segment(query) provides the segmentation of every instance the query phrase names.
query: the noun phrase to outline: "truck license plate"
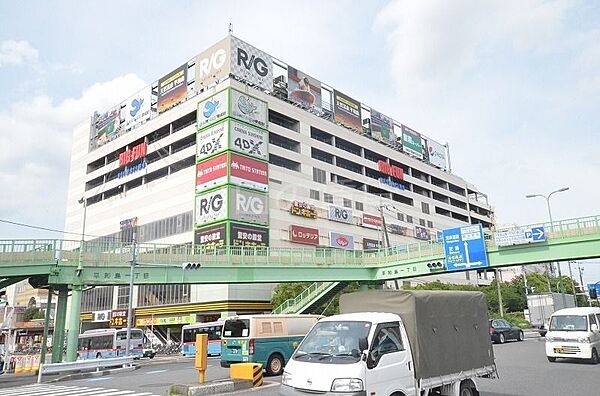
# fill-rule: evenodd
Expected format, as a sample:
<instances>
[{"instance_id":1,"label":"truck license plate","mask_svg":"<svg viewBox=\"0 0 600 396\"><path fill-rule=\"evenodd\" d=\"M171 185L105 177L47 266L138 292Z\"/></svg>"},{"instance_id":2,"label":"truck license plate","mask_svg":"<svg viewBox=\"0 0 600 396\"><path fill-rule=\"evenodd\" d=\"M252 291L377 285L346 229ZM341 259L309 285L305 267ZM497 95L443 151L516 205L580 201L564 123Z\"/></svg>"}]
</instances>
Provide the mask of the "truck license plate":
<instances>
[{"instance_id":1,"label":"truck license plate","mask_svg":"<svg viewBox=\"0 0 600 396\"><path fill-rule=\"evenodd\" d=\"M563 348L554 348L554 353L562 353L564 352Z\"/></svg>"}]
</instances>

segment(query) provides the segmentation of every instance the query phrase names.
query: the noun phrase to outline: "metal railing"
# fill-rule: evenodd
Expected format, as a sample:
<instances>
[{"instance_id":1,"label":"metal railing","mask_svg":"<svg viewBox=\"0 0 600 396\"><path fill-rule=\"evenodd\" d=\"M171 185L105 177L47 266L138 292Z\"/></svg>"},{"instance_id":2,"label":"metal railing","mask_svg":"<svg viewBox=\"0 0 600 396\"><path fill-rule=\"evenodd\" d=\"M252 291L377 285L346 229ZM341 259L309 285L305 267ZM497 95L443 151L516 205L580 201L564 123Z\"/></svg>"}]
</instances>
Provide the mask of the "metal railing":
<instances>
[{"instance_id":1,"label":"metal railing","mask_svg":"<svg viewBox=\"0 0 600 396\"><path fill-rule=\"evenodd\" d=\"M43 363L40 364L37 379L37 383L41 383L43 373L44 374L48 374L69 372L76 371L88 371L93 370L98 371L102 368L116 367L120 366L125 367L132 367L134 359L133 355L128 357L124 357L100 359L79 360L74 362L56 363L47 364Z\"/></svg>"},{"instance_id":2,"label":"metal railing","mask_svg":"<svg viewBox=\"0 0 600 396\"><path fill-rule=\"evenodd\" d=\"M310 285L294 298L288 299L281 304L272 311L273 314L288 313L288 308L295 308L304 301L314 298L324 291L329 287L333 286L339 282L315 282Z\"/></svg>"}]
</instances>

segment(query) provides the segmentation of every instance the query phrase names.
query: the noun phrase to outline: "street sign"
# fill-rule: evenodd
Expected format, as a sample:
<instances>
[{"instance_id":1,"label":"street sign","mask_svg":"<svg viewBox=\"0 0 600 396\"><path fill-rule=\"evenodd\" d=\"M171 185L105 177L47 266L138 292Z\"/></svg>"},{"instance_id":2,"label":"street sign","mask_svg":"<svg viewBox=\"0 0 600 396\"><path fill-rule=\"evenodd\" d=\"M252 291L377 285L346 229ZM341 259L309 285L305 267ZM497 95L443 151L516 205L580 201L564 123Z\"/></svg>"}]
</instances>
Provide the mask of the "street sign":
<instances>
[{"instance_id":1,"label":"street sign","mask_svg":"<svg viewBox=\"0 0 600 396\"><path fill-rule=\"evenodd\" d=\"M546 235L545 229L542 225L538 227L516 228L498 231L494 233L494 241L497 246L508 246L533 243L544 242L546 241Z\"/></svg>"},{"instance_id":2,"label":"street sign","mask_svg":"<svg viewBox=\"0 0 600 396\"><path fill-rule=\"evenodd\" d=\"M595 290L596 292L596 297L597 299L600 295L600 282L598 282L594 284L589 284L587 285L588 289L588 293L590 294L591 298L594 298L590 292L591 291Z\"/></svg>"},{"instance_id":3,"label":"street sign","mask_svg":"<svg viewBox=\"0 0 600 396\"><path fill-rule=\"evenodd\" d=\"M485 244L483 230L480 224L443 230L443 236L446 265L448 271L455 271L484 268L489 266Z\"/></svg>"}]
</instances>

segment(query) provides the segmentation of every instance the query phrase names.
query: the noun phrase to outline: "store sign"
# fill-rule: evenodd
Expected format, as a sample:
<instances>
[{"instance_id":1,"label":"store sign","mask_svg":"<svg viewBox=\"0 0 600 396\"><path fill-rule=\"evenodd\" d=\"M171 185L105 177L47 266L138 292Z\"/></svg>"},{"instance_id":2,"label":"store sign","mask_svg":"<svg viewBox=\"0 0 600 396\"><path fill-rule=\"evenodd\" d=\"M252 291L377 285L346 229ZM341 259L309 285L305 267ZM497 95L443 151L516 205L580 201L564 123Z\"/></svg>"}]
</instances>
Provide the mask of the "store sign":
<instances>
[{"instance_id":1,"label":"store sign","mask_svg":"<svg viewBox=\"0 0 600 396\"><path fill-rule=\"evenodd\" d=\"M387 231L392 234L407 236L409 235L409 229L406 227L395 224L391 223L393 224L386 224Z\"/></svg>"},{"instance_id":2,"label":"store sign","mask_svg":"<svg viewBox=\"0 0 600 396\"><path fill-rule=\"evenodd\" d=\"M406 188L403 184L390 179L390 178L383 177L379 177L378 180L381 184L384 184L394 188L396 188L400 190L405 190Z\"/></svg>"},{"instance_id":3,"label":"store sign","mask_svg":"<svg viewBox=\"0 0 600 396\"><path fill-rule=\"evenodd\" d=\"M227 183L227 153L224 153L200 163L196 165L196 192L201 192L208 188Z\"/></svg>"},{"instance_id":4,"label":"store sign","mask_svg":"<svg viewBox=\"0 0 600 396\"><path fill-rule=\"evenodd\" d=\"M230 38L228 37L204 51L196 57L195 66L195 90L199 92L208 85L215 83L229 76L230 66Z\"/></svg>"},{"instance_id":5,"label":"store sign","mask_svg":"<svg viewBox=\"0 0 600 396\"><path fill-rule=\"evenodd\" d=\"M226 121L214 125L198 132L197 135L197 146L196 161L200 161L206 158L224 151L227 149L228 133L228 123Z\"/></svg>"},{"instance_id":6,"label":"store sign","mask_svg":"<svg viewBox=\"0 0 600 396\"><path fill-rule=\"evenodd\" d=\"M268 225L269 221L269 214L268 195L264 193L249 191L234 187L231 187L229 192L230 196L230 211L229 218L233 220Z\"/></svg>"},{"instance_id":7,"label":"store sign","mask_svg":"<svg viewBox=\"0 0 600 396\"><path fill-rule=\"evenodd\" d=\"M331 247L343 249L348 250L354 250L354 240L353 236L334 232L329 232L330 244Z\"/></svg>"},{"instance_id":8,"label":"store sign","mask_svg":"<svg viewBox=\"0 0 600 396\"><path fill-rule=\"evenodd\" d=\"M127 165L133 162L146 156L147 152L147 143L141 143L128 150L127 150L119 154L119 167Z\"/></svg>"},{"instance_id":9,"label":"store sign","mask_svg":"<svg viewBox=\"0 0 600 396\"><path fill-rule=\"evenodd\" d=\"M316 246L319 245L319 230L317 229L295 225L290 225L290 241L297 243L312 245Z\"/></svg>"},{"instance_id":10,"label":"store sign","mask_svg":"<svg viewBox=\"0 0 600 396\"><path fill-rule=\"evenodd\" d=\"M233 150L249 156L268 161L268 132L261 129L255 128L234 120L232 120L230 124L230 131L229 148Z\"/></svg>"},{"instance_id":11,"label":"store sign","mask_svg":"<svg viewBox=\"0 0 600 396\"><path fill-rule=\"evenodd\" d=\"M350 224L352 224L352 220L353 218L351 209L341 207L333 206L329 206L328 217L329 220Z\"/></svg>"},{"instance_id":12,"label":"store sign","mask_svg":"<svg viewBox=\"0 0 600 396\"><path fill-rule=\"evenodd\" d=\"M423 157L423 150L422 141L421 137L419 133L406 126L402 125L402 143L403 151L413 155L420 159L424 158Z\"/></svg>"},{"instance_id":13,"label":"store sign","mask_svg":"<svg viewBox=\"0 0 600 396\"><path fill-rule=\"evenodd\" d=\"M363 213L362 216L362 225L363 227L372 228L376 229L381 227L382 225L382 220L380 216L373 215L365 213Z\"/></svg>"},{"instance_id":14,"label":"store sign","mask_svg":"<svg viewBox=\"0 0 600 396\"><path fill-rule=\"evenodd\" d=\"M114 310L111 312L110 319L110 327L115 327L119 328L126 327L127 325L128 319L127 310L123 309L119 309L121 310Z\"/></svg>"},{"instance_id":15,"label":"store sign","mask_svg":"<svg viewBox=\"0 0 600 396\"><path fill-rule=\"evenodd\" d=\"M191 324L196 323L196 314L191 314L187 315L172 316L160 317L156 317L136 318L136 326L142 326L165 325L170 325Z\"/></svg>"},{"instance_id":16,"label":"store sign","mask_svg":"<svg viewBox=\"0 0 600 396\"><path fill-rule=\"evenodd\" d=\"M314 219L318 217L317 211L314 205L311 205L304 202L293 201L290 209L290 213L294 215L308 218L312 218Z\"/></svg>"},{"instance_id":17,"label":"store sign","mask_svg":"<svg viewBox=\"0 0 600 396\"><path fill-rule=\"evenodd\" d=\"M232 153L230 155L230 183L236 185L267 192L268 188L268 163L240 155Z\"/></svg>"},{"instance_id":18,"label":"store sign","mask_svg":"<svg viewBox=\"0 0 600 396\"><path fill-rule=\"evenodd\" d=\"M364 238L363 239L363 250L378 249L382 246L381 245L380 241L372 239Z\"/></svg>"},{"instance_id":19,"label":"store sign","mask_svg":"<svg viewBox=\"0 0 600 396\"><path fill-rule=\"evenodd\" d=\"M386 162L382 160L378 160L378 170L383 173L389 176L391 176L397 179L403 180L404 174L403 170L402 168L395 165L391 165Z\"/></svg>"},{"instance_id":20,"label":"store sign","mask_svg":"<svg viewBox=\"0 0 600 396\"><path fill-rule=\"evenodd\" d=\"M231 38L231 74L269 91L273 91L273 61L270 55L233 36Z\"/></svg>"},{"instance_id":21,"label":"store sign","mask_svg":"<svg viewBox=\"0 0 600 396\"><path fill-rule=\"evenodd\" d=\"M265 247L269 246L269 229L267 228L234 223L230 223L230 232L229 237L231 246L246 246Z\"/></svg>"},{"instance_id":22,"label":"store sign","mask_svg":"<svg viewBox=\"0 0 600 396\"><path fill-rule=\"evenodd\" d=\"M219 224L199 229L194 232L194 242L195 246L199 246L205 249L209 249L221 247L224 247L226 242L226 224Z\"/></svg>"},{"instance_id":23,"label":"store sign","mask_svg":"<svg viewBox=\"0 0 600 396\"><path fill-rule=\"evenodd\" d=\"M159 114L173 107L186 100L187 96L187 63L186 63L158 80L158 91L157 108Z\"/></svg>"},{"instance_id":24,"label":"store sign","mask_svg":"<svg viewBox=\"0 0 600 396\"><path fill-rule=\"evenodd\" d=\"M262 128L267 129L268 125L268 103L261 100L233 89L231 91L231 116L237 119Z\"/></svg>"},{"instance_id":25,"label":"store sign","mask_svg":"<svg viewBox=\"0 0 600 396\"><path fill-rule=\"evenodd\" d=\"M423 240L430 240L431 237L428 229L419 226L415 226L415 238Z\"/></svg>"},{"instance_id":26,"label":"store sign","mask_svg":"<svg viewBox=\"0 0 600 396\"><path fill-rule=\"evenodd\" d=\"M93 311L92 314L92 322L109 322L111 318L111 311L109 310L106 310L102 311Z\"/></svg>"},{"instance_id":27,"label":"store sign","mask_svg":"<svg viewBox=\"0 0 600 396\"><path fill-rule=\"evenodd\" d=\"M218 221L225 220L227 216L227 212L228 192L227 188L220 188L220 189L196 196L196 204L195 208L196 226L198 226Z\"/></svg>"},{"instance_id":28,"label":"store sign","mask_svg":"<svg viewBox=\"0 0 600 396\"><path fill-rule=\"evenodd\" d=\"M120 230L124 230L133 228L137 226L137 217L134 217L120 221Z\"/></svg>"},{"instance_id":29,"label":"store sign","mask_svg":"<svg viewBox=\"0 0 600 396\"><path fill-rule=\"evenodd\" d=\"M147 164L144 158L138 162L130 165L125 166L124 169L118 172L117 175L118 178L123 178L146 168Z\"/></svg>"},{"instance_id":30,"label":"store sign","mask_svg":"<svg viewBox=\"0 0 600 396\"><path fill-rule=\"evenodd\" d=\"M229 90L224 90L198 103L197 112L197 129L199 130L228 116L229 102Z\"/></svg>"}]
</instances>

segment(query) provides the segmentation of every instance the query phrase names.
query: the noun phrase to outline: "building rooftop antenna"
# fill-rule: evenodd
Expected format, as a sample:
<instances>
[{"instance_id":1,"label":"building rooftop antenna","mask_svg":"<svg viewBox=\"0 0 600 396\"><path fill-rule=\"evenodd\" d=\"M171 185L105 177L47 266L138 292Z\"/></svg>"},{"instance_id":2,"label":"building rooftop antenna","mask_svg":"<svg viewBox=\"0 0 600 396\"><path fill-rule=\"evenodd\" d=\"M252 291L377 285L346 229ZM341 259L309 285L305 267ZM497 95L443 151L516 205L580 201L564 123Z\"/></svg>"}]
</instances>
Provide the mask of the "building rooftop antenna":
<instances>
[{"instance_id":1,"label":"building rooftop antenna","mask_svg":"<svg viewBox=\"0 0 600 396\"><path fill-rule=\"evenodd\" d=\"M229 23L228 30L229 35L232 35L233 33L233 24L231 23Z\"/></svg>"}]
</instances>

